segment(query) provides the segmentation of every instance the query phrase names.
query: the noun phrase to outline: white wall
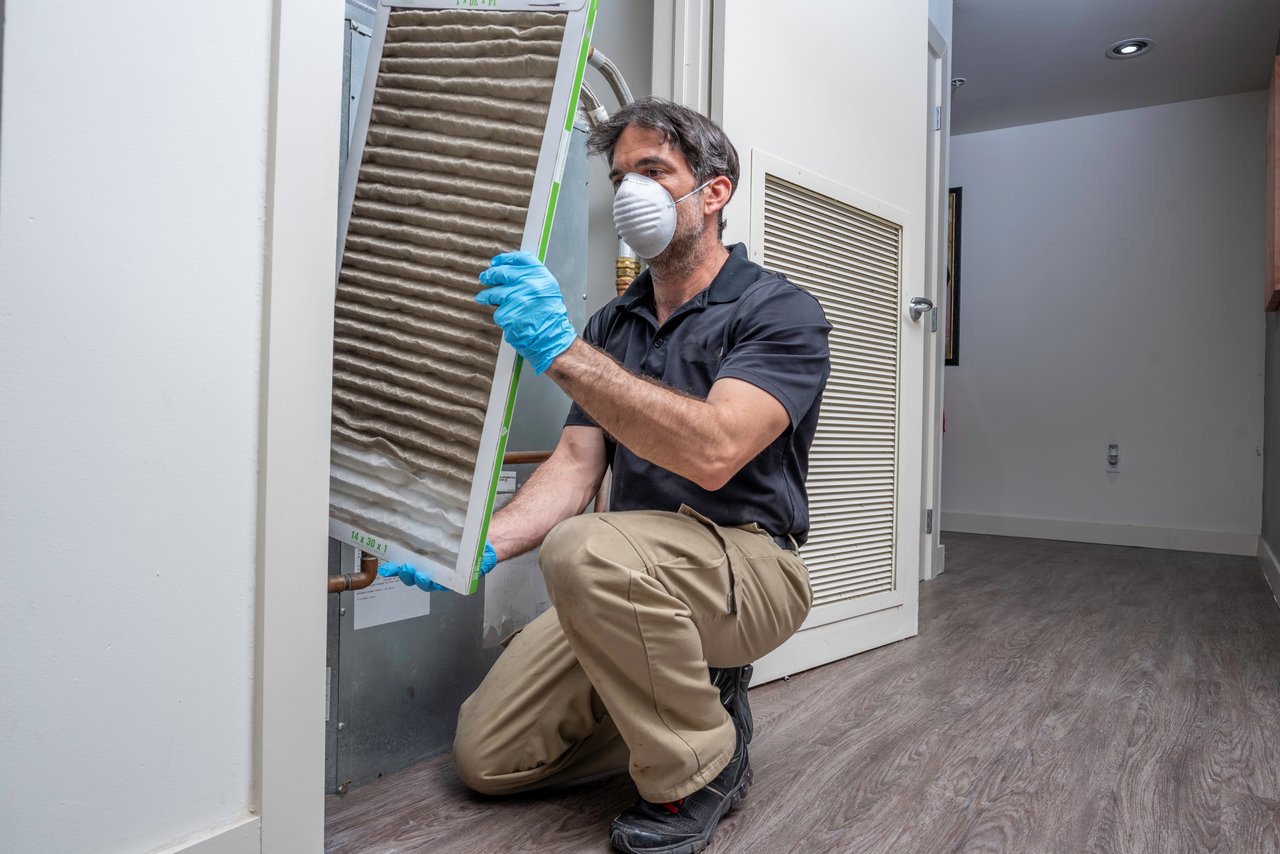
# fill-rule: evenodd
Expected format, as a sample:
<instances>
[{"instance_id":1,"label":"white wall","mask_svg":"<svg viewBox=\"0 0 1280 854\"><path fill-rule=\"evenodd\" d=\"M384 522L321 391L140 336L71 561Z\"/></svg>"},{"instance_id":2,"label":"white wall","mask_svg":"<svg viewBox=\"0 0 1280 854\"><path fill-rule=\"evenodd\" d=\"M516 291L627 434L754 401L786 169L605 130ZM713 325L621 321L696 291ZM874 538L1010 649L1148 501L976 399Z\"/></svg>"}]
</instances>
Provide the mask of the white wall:
<instances>
[{"instance_id":1,"label":"white wall","mask_svg":"<svg viewBox=\"0 0 1280 854\"><path fill-rule=\"evenodd\" d=\"M922 1L880 0L825 7L820 22L809 15L783 13L777 4L755 0L730 0L724 24L725 79L722 103L723 127L738 148L743 164L743 181L726 211L726 242L746 241L750 192L750 151L753 147L827 177L910 214L906 255L922 257L926 107L927 4ZM917 278L923 272L915 265L908 274Z\"/></svg>"},{"instance_id":2,"label":"white wall","mask_svg":"<svg viewBox=\"0 0 1280 854\"><path fill-rule=\"evenodd\" d=\"M1262 93L1250 93L959 136L952 140L951 185L964 187L959 366L946 369L943 467L943 524L950 530L974 530L1253 554L1260 525L1263 426L1262 195L1265 107ZM1104 471L1107 444L1120 445L1121 473Z\"/></svg>"},{"instance_id":3,"label":"white wall","mask_svg":"<svg viewBox=\"0 0 1280 854\"><path fill-rule=\"evenodd\" d=\"M0 847L7 852L141 852L245 815L252 800L253 637L265 185L271 5L257 2L94 4L7 0L5 13L0 195L0 515L9 538L0 562L5 579L0 715L5 724L4 773L0 791Z\"/></svg>"}]
</instances>

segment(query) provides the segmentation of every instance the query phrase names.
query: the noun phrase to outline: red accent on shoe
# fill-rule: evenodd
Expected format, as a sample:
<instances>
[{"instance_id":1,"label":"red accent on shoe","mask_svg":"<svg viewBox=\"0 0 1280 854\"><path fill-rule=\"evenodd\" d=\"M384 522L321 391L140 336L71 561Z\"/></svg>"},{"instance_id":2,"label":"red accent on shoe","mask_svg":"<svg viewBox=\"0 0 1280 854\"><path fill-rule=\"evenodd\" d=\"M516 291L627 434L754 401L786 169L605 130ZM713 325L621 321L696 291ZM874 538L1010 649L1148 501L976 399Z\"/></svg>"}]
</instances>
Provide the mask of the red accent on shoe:
<instances>
[{"instance_id":1,"label":"red accent on shoe","mask_svg":"<svg viewBox=\"0 0 1280 854\"><path fill-rule=\"evenodd\" d=\"M674 802L667 802L662 804L662 806L673 814L679 814L679 809L683 804L685 800L683 798Z\"/></svg>"}]
</instances>

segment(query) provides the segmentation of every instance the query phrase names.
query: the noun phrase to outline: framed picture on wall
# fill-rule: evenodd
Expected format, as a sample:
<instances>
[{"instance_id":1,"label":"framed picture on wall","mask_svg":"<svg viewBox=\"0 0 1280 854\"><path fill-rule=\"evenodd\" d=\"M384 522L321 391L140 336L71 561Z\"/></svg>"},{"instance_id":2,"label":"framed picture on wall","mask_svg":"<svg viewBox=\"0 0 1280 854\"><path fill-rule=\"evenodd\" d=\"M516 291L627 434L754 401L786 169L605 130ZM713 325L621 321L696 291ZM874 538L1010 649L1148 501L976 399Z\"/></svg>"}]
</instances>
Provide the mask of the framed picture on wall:
<instances>
[{"instance_id":1,"label":"framed picture on wall","mask_svg":"<svg viewBox=\"0 0 1280 854\"><path fill-rule=\"evenodd\" d=\"M945 342L945 364L949 366L958 365L959 353L960 281L962 201L962 188L957 187L949 189L948 198L947 256L946 277L947 288Z\"/></svg>"}]
</instances>

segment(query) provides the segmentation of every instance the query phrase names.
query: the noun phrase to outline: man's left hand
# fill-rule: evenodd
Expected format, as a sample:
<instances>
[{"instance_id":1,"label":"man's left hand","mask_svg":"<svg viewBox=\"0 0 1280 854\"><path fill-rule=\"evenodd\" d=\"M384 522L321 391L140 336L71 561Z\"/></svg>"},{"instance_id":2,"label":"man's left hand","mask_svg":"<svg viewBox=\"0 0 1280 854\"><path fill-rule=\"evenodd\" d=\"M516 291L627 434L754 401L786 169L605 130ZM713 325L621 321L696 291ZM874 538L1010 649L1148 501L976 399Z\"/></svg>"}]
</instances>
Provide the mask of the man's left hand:
<instances>
[{"instance_id":1,"label":"man's left hand","mask_svg":"<svg viewBox=\"0 0 1280 854\"><path fill-rule=\"evenodd\" d=\"M451 592L449 589L433 581L426 575L417 569L411 564L399 564L395 565L387 563L380 566L377 573L382 577L398 577L405 586L416 586L420 589L427 592ZM487 575L497 564L497 555L491 544L486 540L484 545L480 567L480 575Z\"/></svg>"},{"instance_id":2,"label":"man's left hand","mask_svg":"<svg viewBox=\"0 0 1280 854\"><path fill-rule=\"evenodd\" d=\"M487 287L475 296L478 303L497 307L493 320L503 329L505 338L520 355L532 364L537 375L544 373L556 358L572 344L576 337L557 281L537 257L526 251L498 255L492 259L491 267L479 275L480 282Z\"/></svg>"}]
</instances>

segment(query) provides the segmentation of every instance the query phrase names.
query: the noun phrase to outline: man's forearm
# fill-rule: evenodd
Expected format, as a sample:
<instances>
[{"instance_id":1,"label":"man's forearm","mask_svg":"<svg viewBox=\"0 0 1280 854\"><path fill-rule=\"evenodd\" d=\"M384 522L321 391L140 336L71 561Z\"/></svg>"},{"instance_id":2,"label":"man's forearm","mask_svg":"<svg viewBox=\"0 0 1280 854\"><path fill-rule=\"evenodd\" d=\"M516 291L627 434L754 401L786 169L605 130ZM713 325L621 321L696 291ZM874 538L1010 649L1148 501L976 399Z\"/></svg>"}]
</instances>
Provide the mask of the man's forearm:
<instances>
[{"instance_id":1,"label":"man's forearm","mask_svg":"<svg viewBox=\"0 0 1280 854\"><path fill-rule=\"evenodd\" d=\"M630 373L605 353L578 339L551 364L548 374L596 423L639 457L708 488L717 488L716 477L723 469L729 442L713 407L704 401Z\"/></svg>"},{"instance_id":2,"label":"man's forearm","mask_svg":"<svg viewBox=\"0 0 1280 854\"><path fill-rule=\"evenodd\" d=\"M577 463L560 455L554 456L541 465L507 505L496 512L490 527L488 539L501 561L529 551L541 544L547 533L559 522L581 513L598 492L602 478L603 465L598 473L586 473Z\"/></svg>"}]
</instances>

